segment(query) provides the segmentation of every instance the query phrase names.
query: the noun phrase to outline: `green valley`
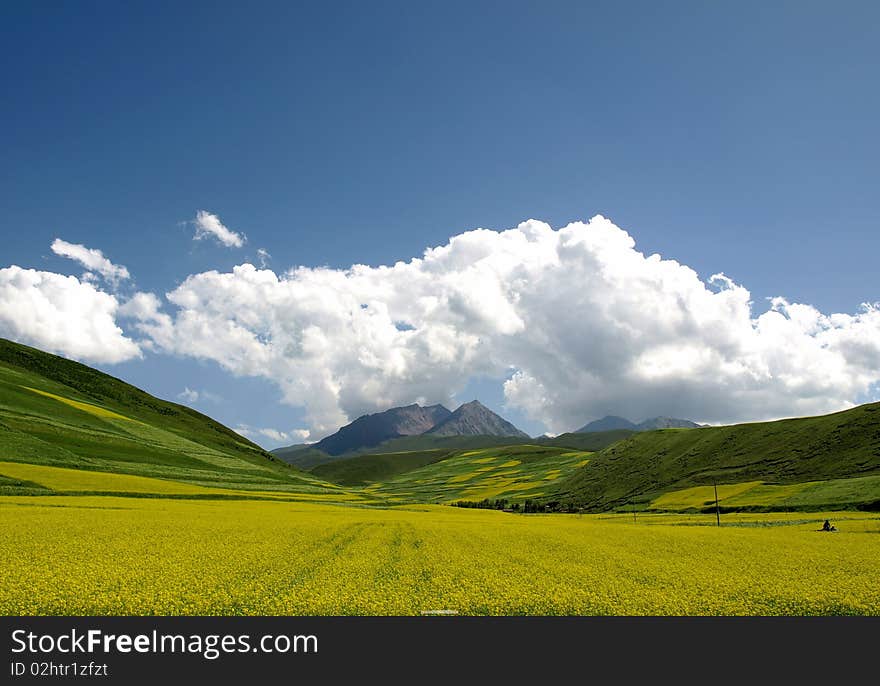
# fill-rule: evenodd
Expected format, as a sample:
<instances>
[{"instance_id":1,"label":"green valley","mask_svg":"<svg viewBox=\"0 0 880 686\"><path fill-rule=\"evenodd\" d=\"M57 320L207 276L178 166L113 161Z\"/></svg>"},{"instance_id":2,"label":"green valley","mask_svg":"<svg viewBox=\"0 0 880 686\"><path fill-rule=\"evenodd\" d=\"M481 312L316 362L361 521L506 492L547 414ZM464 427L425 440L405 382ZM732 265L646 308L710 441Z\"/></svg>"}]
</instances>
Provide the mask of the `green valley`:
<instances>
[{"instance_id":1,"label":"green valley","mask_svg":"<svg viewBox=\"0 0 880 686\"><path fill-rule=\"evenodd\" d=\"M295 467L200 413L157 398L89 367L7 341L0 341L0 544L7 553L0 604L4 614L414 614L440 607L462 614L880 614L875 579L880 563L880 405L867 405L830 416L726 427L648 430L617 429L539 439L495 435L402 435L353 452L334 455L309 447L294 450L315 459ZM472 402L462 425L505 426L485 409ZM833 536L816 533L827 517L840 527ZM423 419L422 407L409 405L403 419ZM83 556L84 540L101 542L97 554ZM718 529L713 509L716 483L723 525ZM831 587L817 582L831 575L843 580Z\"/></svg>"}]
</instances>

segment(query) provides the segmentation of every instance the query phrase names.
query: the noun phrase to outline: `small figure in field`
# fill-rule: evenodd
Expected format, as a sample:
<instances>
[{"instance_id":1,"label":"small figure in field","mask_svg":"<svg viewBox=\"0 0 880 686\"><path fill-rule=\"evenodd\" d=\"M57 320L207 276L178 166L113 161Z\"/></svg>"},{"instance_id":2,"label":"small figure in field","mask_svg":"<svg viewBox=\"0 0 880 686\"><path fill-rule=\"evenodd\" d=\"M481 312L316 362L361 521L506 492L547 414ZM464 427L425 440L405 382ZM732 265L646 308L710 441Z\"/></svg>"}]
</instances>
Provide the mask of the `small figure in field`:
<instances>
[{"instance_id":1,"label":"small figure in field","mask_svg":"<svg viewBox=\"0 0 880 686\"><path fill-rule=\"evenodd\" d=\"M830 521L826 519L822 527L821 531L830 532L834 532L838 530L832 525L831 525Z\"/></svg>"}]
</instances>

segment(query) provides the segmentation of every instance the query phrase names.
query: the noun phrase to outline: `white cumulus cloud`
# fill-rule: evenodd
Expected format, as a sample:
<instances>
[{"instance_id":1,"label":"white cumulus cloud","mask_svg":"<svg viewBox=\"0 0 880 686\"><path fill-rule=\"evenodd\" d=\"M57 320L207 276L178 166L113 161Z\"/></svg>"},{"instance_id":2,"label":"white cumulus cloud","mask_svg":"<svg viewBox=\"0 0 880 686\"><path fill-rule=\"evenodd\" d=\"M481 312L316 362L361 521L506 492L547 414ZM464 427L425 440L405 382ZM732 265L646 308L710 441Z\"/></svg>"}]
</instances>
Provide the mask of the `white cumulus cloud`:
<instances>
[{"instance_id":1,"label":"white cumulus cloud","mask_svg":"<svg viewBox=\"0 0 880 686\"><path fill-rule=\"evenodd\" d=\"M272 428L257 428L244 424L240 424L234 428L236 432L252 440L266 439L279 444L283 443L302 442L306 441L310 435L309 429L294 429L287 432Z\"/></svg>"},{"instance_id":2,"label":"white cumulus cloud","mask_svg":"<svg viewBox=\"0 0 880 686\"><path fill-rule=\"evenodd\" d=\"M203 210L199 210L193 222L195 229L194 239L200 240L210 236L226 247L234 247L239 248L243 246L246 240L244 235L231 230L223 224L218 216Z\"/></svg>"},{"instance_id":3,"label":"white cumulus cloud","mask_svg":"<svg viewBox=\"0 0 880 686\"><path fill-rule=\"evenodd\" d=\"M91 249L81 244L75 244L56 238L51 245L51 250L57 255L77 261L88 270L83 276L83 280L92 281L99 275L114 285L120 281L130 279L130 274L126 267L114 264L98 249Z\"/></svg>"},{"instance_id":4,"label":"white cumulus cloud","mask_svg":"<svg viewBox=\"0 0 880 686\"><path fill-rule=\"evenodd\" d=\"M119 304L115 296L101 291L91 283L69 276L13 266L0 269L0 335L30 345L75 359L96 363L116 363L142 356L138 343L126 336L116 322Z\"/></svg>"},{"instance_id":5,"label":"white cumulus cloud","mask_svg":"<svg viewBox=\"0 0 880 686\"><path fill-rule=\"evenodd\" d=\"M183 391L177 394L177 398L185 403L190 404L207 401L215 404L223 402L223 397L203 389L201 390L191 389L187 386L185 386Z\"/></svg>"},{"instance_id":6,"label":"white cumulus cloud","mask_svg":"<svg viewBox=\"0 0 880 686\"><path fill-rule=\"evenodd\" d=\"M200 396L199 392L195 390L190 389L189 387L185 387L176 397L186 403L194 403L198 401Z\"/></svg>"},{"instance_id":7,"label":"white cumulus cloud","mask_svg":"<svg viewBox=\"0 0 880 686\"><path fill-rule=\"evenodd\" d=\"M378 267L355 265L346 270L301 267L281 274L244 263L225 273L213 271L192 275L166 296L172 307L167 314L146 295L126 309L159 350L215 361L234 374L264 377L279 385L286 403L304 407L313 437L319 437L364 413L413 402L446 402L475 375L503 380L506 401L555 432L570 430L599 415L616 414L637 418L664 414L706 422L730 422L826 412L849 407L880 379L880 305L867 303L855 314L823 314L811 306L777 298L761 309L755 306L746 287L720 273L705 280L684 264L639 252L631 236L602 216L556 229L533 219L507 231L476 230L463 233L409 261Z\"/></svg>"}]
</instances>

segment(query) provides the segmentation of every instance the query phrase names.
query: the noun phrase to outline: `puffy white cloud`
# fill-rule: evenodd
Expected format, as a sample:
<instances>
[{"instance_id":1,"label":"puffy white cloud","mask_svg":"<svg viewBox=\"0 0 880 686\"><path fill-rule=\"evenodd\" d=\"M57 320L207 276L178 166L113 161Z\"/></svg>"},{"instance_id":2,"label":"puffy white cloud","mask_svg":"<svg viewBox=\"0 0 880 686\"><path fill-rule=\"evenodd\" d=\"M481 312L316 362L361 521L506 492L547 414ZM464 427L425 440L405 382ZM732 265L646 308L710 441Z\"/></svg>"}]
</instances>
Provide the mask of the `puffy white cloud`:
<instances>
[{"instance_id":1,"label":"puffy white cloud","mask_svg":"<svg viewBox=\"0 0 880 686\"><path fill-rule=\"evenodd\" d=\"M158 348L169 350L175 348L173 318L161 311L162 305L160 300L155 294L147 292L136 292L131 298L120 306L118 312L120 317L134 320L134 326L149 337L139 343L142 347L152 350Z\"/></svg>"},{"instance_id":2,"label":"puffy white cloud","mask_svg":"<svg viewBox=\"0 0 880 686\"><path fill-rule=\"evenodd\" d=\"M99 363L115 363L138 357L142 354L137 343L126 336L115 321L120 305L113 295L98 290L92 283L81 281L75 277L23 268L14 265L0 269L0 335L24 343L55 353L80 360Z\"/></svg>"},{"instance_id":3,"label":"puffy white cloud","mask_svg":"<svg viewBox=\"0 0 880 686\"><path fill-rule=\"evenodd\" d=\"M129 279L130 275L126 267L113 264L109 259L105 257L101 250L88 248L81 244L73 244L57 238L51 243L51 250L57 255L71 259L80 263L88 270L83 276L83 280L90 281L96 280L96 274L101 276L115 286L119 281Z\"/></svg>"},{"instance_id":4,"label":"puffy white cloud","mask_svg":"<svg viewBox=\"0 0 880 686\"><path fill-rule=\"evenodd\" d=\"M193 404L202 401L207 401L213 403L221 403L223 398L206 390L199 390L191 389L187 386L185 386L184 390L177 394L177 398L183 402L189 404Z\"/></svg>"},{"instance_id":5,"label":"puffy white cloud","mask_svg":"<svg viewBox=\"0 0 880 686\"><path fill-rule=\"evenodd\" d=\"M176 397L186 403L194 403L198 401L199 397L199 392L191 389L189 387L185 387Z\"/></svg>"},{"instance_id":6,"label":"puffy white cloud","mask_svg":"<svg viewBox=\"0 0 880 686\"><path fill-rule=\"evenodd\" d=\"M356 265L346 270L302 267L280 274L245 263L226 273L211 271L191 276L166 296L173 306L172 317L160 311L158 299L146 297L126 308L158 348L214 361L236 374L266 377L279 385L287 403L305 407L313 436L321 436L363 413L412 402L446 402L475 375L505 379L505 400L556 432L573 429L589 419L610 413L637 419L661 414L685 417L702 422L730 422L826 412L848 407L880 379L880 305L865 304L859 313L825 315L810 306L775 298L763 312L756 312L748 290L721 273L704 280L685 264L638 252L630 235L602 216L556 229L534 219L508 231L470 230L410 261L377 267Z\"/></svg>"},{"instance_id":7,"label":"puffy white cloud","mask_svg":"<svg viewBox=\"0 0 880 686\"><path fill-rule=\"evenodd\" d=\"M285 432L272 428L255 428L245 424L241 424L235 427L236 432L252 440L267 439L274 443L281 444L295 442L299 443L305 441L309 438L310 432L306 429L296 429Z\"/></svg>"},{"instance_id":8,"label":"puffy white cloud","mask_svg":"<svg viewBox=\"0 0 880 686\"><path fill-rule=\"evenodd\" d=\"M195 228L194 240L200 240L210 236L214 238L226 247L235 247L239 248L243 246L246 240L244 235L231 230L222 223L217 215L211 213L206 211L200 210L193 221Z\"/></svg>"}]
</instances>

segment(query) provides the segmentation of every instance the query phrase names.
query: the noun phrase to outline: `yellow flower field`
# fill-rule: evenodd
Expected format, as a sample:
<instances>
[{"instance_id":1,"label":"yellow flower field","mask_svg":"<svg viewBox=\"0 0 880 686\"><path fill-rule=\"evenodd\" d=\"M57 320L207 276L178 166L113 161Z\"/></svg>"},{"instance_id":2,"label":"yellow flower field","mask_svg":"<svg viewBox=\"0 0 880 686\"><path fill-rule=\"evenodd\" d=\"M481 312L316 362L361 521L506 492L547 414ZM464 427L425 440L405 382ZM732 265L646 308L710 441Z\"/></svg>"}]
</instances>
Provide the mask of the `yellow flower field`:
<instances>
[{"instance_id":1,"label":"yellow flower field","mask_svg":"<svg viewBox=\"0 0 880 686\"><path fill-rule=\"evenodd\" d=\"M376 509L293 502L201 501L86 496L0 497L0 613L11 615L124 614L212 615L217 614L407 615L447 609L463 614L867 614L880 615L880 519L876 514L838 513L832 516L839 533L818 533L823 514L729 515L719 530L703 515L639 515L636 524L630 516L519 515L436 506Z\"/></svg>"},{"instance_id":2,"label":"yellow flower field","mask_svg":"<svg viewBox=\"0 0 880 686\"><path fill-rule=\"evenodd\" d=\"M290 499L325 502L370 502L358 493L325 486L322 492L312 493L279 492L213 488L171 480L123 474L12 462L0 461L0 475L35 483L59 493L124 494L137 494L163 496L201 496Z\"/></svg>"}]
</instances>

